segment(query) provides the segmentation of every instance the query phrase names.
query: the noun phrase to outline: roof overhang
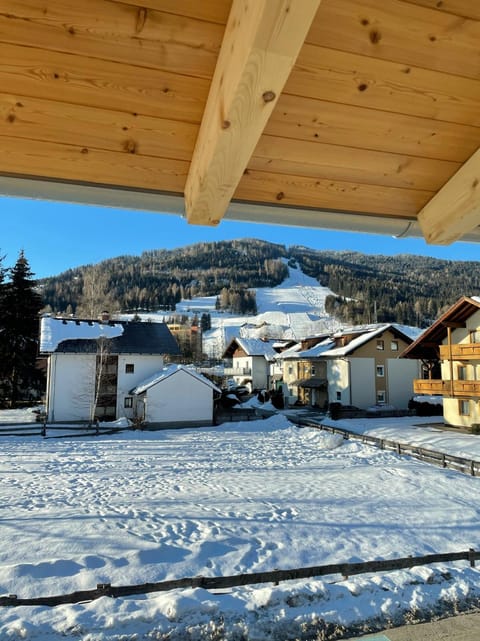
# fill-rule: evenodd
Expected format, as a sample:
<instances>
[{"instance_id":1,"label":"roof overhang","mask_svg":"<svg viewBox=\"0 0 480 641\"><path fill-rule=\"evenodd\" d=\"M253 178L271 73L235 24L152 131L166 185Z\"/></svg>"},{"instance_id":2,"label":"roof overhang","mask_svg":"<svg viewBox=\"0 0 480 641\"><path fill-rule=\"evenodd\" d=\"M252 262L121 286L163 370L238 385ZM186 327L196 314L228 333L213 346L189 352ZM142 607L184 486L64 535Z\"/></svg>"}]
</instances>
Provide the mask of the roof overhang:
<instances>
[{"instance_id":1,"label":"roof overhang","mask_svg":"<svg viewBox=\"0 0 480 641\"><path fill-rule=\"evenodd\" d=\"M20 0L7 0L7 7L0 15L0 136L0 194L94 204L176 214L195 224L214 225L225 219L408 236L423 236L429 243L446 244L459 240L480 241L480 72L478 65L480 11L476 3L390 0L206 0L148 0L140 5L134 0L84 0L79 4L48 0L40 6Z\"/></svg>"}]
</instances>

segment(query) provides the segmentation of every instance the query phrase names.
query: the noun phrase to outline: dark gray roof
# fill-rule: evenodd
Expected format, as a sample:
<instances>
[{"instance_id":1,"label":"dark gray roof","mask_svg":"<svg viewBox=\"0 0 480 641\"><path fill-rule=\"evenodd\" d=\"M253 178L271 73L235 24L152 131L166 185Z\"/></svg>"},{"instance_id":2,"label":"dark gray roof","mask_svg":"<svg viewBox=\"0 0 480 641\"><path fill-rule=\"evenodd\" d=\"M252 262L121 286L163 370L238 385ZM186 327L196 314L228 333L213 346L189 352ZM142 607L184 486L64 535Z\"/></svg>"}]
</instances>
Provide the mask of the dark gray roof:
<instances>
[{"instance_id":1,"label":"dark gray roof","mask_svg":"<svg viewBox=\"0 0 480 641\"><path fill-rule=\"evenodd\" d=\"M108 352L114 354L169 354L174 355L180 353L178 344L165 323L115 321L115 325L123 325L123 334L109 339ZM89 339L68 339L60 342L55 351L63 353L96 353L98 348L97 341ZM68 320L67 322L76 322Z\"/></svg>"}]
</instances>

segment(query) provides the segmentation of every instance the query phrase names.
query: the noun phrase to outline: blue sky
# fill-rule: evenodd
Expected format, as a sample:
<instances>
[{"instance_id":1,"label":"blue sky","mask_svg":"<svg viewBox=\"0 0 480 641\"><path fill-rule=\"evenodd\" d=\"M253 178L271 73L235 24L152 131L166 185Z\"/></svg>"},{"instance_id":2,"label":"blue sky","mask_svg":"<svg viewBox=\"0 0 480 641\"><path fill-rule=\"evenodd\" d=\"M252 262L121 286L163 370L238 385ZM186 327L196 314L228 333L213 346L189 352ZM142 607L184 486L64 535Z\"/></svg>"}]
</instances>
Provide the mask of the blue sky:
<instances>
[{"instance_id":1,"label":"blue sky","mask_svg":"<svg viewBox=\"0 0 480 641\"><path fill-rule=\"evenodd\" d=\"M204 241L214 241L241 238L257 238L286 245L304 245L315 249L354 250L365 253L391 255L407 253L456 260L480 260L480 245L471 243L456 243L447 247L427 245L422 239L398 239L386 236L259 224L224 221L216 228L189 225L179 216L42 201L18 199L2 197L0 201L2 228L0 239L0 255L6 255L3 266L12 266L22 248L37 278L55 275L67 269L126 254L135 255L149 249L169 249Z\"/></svg>"}]
</instances>

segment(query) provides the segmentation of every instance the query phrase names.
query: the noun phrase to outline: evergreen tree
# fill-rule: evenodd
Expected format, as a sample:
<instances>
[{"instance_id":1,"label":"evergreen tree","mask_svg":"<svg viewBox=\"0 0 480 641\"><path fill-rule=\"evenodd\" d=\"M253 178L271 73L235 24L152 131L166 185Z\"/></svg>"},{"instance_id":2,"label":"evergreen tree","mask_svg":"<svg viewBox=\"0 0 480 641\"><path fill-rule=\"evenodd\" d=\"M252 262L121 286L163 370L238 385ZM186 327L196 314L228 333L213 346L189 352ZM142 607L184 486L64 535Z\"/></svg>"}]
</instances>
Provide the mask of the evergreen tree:
<instances>
[{"instance_id":1,"label":"evergreen tree","mask_svg":"<svg viewBox=\"0 0 480 641\"><path fill-rule=\"evenodd\" d=\"M35 289L35 282L28 262L22 250L14 267L7 271L8 275L8 282L2 282L0 288L0 379L2 383L4 395L9 398L10 406L15 406L21 395L28 396L28 389L39 384L39 374L35 367L37 351L39 328L39 313L43 306L42 299Z\"/></svg>"}]
</instances>

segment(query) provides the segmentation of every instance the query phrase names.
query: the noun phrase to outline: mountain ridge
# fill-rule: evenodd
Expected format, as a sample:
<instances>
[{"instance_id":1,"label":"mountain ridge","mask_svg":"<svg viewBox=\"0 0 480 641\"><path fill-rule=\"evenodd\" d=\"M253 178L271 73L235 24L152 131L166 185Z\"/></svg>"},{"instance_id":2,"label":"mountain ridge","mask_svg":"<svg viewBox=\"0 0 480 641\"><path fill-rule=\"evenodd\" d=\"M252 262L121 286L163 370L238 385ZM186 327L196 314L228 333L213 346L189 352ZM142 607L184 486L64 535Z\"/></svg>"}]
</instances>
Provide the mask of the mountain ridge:
<instances>
[{"instance_id":1,"label":"mountain ridge","mask_svg":"<svg viewBox=\"0 0 480 641\"><path fill-rule=\"evenodd\" d=\"M200 296L217 296L223 308L253 314L257 311L248 289L278 286L288 276L286 264L298 266L304 273L333 292L325 301L326 312L348 323L383 322L396 322L424 327L431 323L441 311L463 295L480 295L480 261L456 261L406 254L393 256L364 254L353 250L322 250L293 245L289 246L250 238L194 244L171 250L162 249L146 251L138 256L125 255L65 271L56 276L38 281L48 312L79 315L79 311L86 308L88 278L92 275L96 291L91 293L92 300L96 295L98 304L123 312L164 310L173 312L180 301Z\"/></svg>"}]
</instances>

